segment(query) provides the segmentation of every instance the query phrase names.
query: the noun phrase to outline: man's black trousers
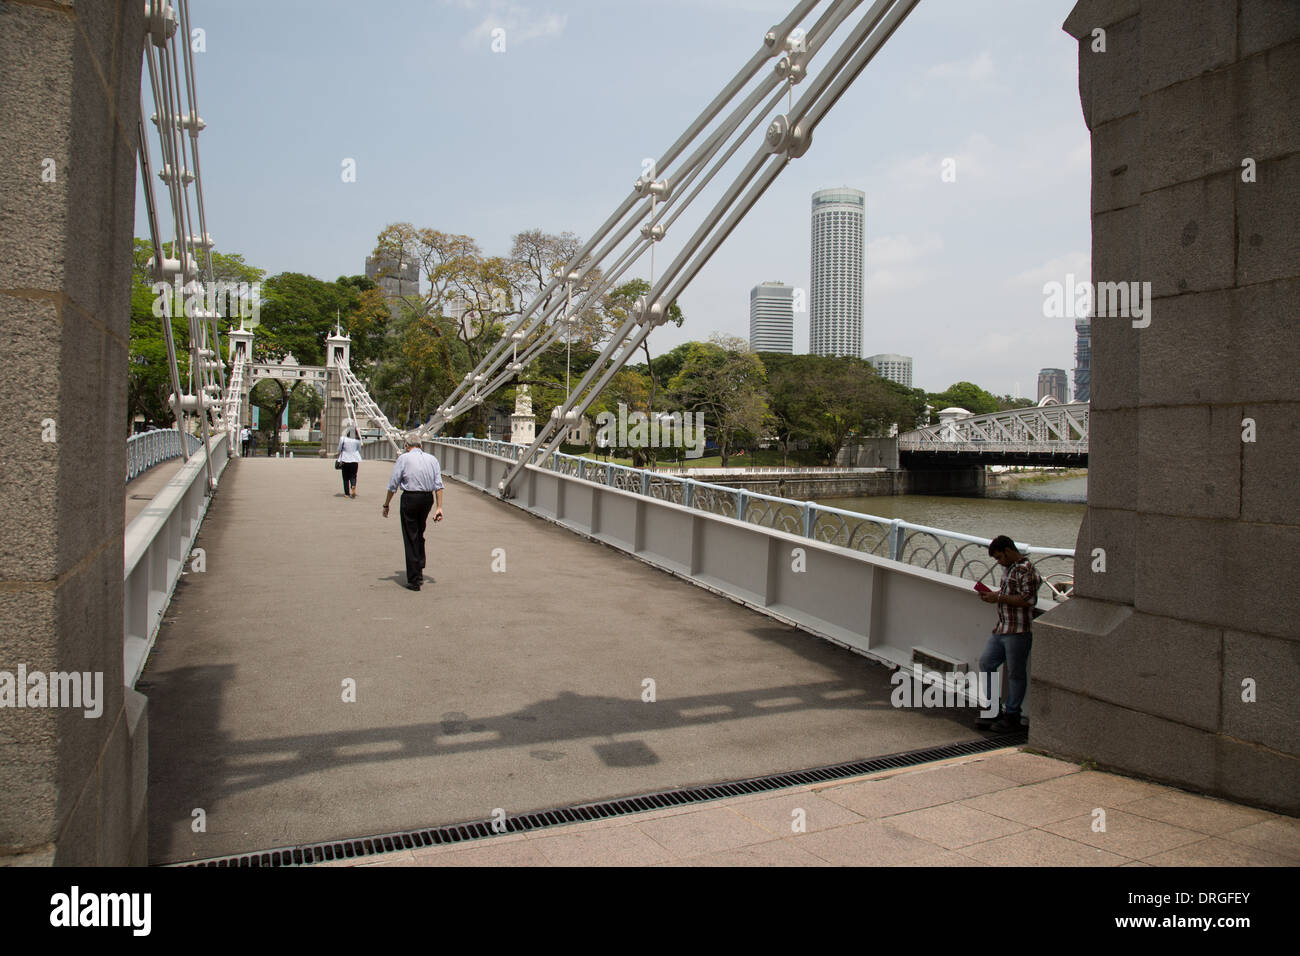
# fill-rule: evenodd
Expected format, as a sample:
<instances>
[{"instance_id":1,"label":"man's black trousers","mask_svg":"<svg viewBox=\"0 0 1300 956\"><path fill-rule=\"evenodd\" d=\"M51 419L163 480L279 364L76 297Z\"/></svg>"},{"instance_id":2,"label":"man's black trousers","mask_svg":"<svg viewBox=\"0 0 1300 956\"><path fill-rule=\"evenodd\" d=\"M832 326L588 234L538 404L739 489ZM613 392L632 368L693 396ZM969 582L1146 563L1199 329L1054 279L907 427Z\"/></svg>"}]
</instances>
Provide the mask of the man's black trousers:
<instances>
[{"instance_id":1,"label":"man's black trousers","mask_svg":"<svg viewBox=\"0 0 1300 956\"><path fill-rule=\"evenodd\" d=\"M434 492L422 492L404 491L401 496L400 507L401 524L405 551L406 569L408 584L415 585L422 583L425 560L425 529L427 520L434 503Z\"/></svg>"}]
</instances>

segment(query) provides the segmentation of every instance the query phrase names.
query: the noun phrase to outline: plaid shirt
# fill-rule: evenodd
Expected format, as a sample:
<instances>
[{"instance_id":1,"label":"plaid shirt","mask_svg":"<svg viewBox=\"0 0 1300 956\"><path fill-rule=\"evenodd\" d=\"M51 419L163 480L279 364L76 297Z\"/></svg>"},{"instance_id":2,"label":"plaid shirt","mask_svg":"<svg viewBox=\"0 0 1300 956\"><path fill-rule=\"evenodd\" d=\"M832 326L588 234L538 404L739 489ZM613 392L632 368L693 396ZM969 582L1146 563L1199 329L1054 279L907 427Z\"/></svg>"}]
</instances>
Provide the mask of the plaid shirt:
<instances>
[{"instance_id":1,"label":"plaid shirt","mask_svg":"<svg viewBox=\"0 0 1300 956\"><path fill-rule=\"evenodd\" d=\"M1015 596L1025 598L1036 606L1039 583L1039 576L1026 556L1005 570L999 591L999 596ZM998 622L993 634L1018 634L1031 632L1033 607L1023 607L999 603L997 606Z\"/></svg>"}]
</instances>

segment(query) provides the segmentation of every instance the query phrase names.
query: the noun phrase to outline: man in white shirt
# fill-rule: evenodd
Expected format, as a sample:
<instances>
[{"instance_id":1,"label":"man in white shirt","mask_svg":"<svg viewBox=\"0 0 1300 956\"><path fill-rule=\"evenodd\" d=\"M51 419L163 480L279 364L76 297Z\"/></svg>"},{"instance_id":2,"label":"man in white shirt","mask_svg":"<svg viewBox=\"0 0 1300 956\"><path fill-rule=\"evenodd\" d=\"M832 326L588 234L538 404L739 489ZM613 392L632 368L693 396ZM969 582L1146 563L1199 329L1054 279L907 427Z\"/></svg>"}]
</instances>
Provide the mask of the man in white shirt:
<instances>
[{"instance_id":1,"label":"man in white shirt","mask_svg":"<svg viewBox=\"0 0 1300 956\"><path fill-rule=\"evenodd\" d=\"M418 433L412 430L406 437L407 450L396 461L388 486L382 513L387 518L393 494L400 488L402 495L400 507L408 590L419 591L423 582L423 570L425 566L425 527L430 511L434 509L434 522L442 521L443 516L442 507L443 485L439 463L435 457L423 451Z\"/></svg>"},{"instance_id":2,"label":"man in white shirt","mask_svg":"<svg viewBox=\"0 0 1300 956\"><path fill-rule=\"evenodd\" d=\"M240 430L241 454L242 457L247 457L249 453L250 432L247 425Z\"/></svg>"}]
</instances>

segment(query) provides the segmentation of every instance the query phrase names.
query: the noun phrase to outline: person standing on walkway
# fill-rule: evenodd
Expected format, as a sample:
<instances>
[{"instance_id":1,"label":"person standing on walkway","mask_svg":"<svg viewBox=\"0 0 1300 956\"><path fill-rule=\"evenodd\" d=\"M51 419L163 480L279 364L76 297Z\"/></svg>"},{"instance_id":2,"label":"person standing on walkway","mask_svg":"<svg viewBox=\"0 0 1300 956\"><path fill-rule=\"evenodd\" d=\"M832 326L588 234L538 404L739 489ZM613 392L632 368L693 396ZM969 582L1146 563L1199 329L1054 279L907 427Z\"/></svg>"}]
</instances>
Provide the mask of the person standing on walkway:
<instances>
[{"instance_id":1,"label":"person standing on walkway","mask_svg":"<svg viewBox=\"0 0 1300 956\"><path fill-rule=\"evenodd\" d=\"M419 591L423 582L423 571L426 562L425 537L426 522L432 508L435 523L443 519L442 507L443 487L440 466L436 457L423 451L418 433L413 431L406 436L406 452L398 457L387 487L387 494L383 507L383 517L388 518L391 499L397 490L402 490L400 508L408 590Z\"/></svg>"},{"instance_id":2,"label":"person standing on walkway","mask_svg":"<svg viewBox=\"0 0 1300 956\"><path fill-rule=\"evenodd\" d=\"M250 434L250 429L245 425L241 430L240 434L241 448L241 457L248 457L249 452Z\"/></svg>"},{"instance_id":3,"label":"person standing on walkway","mask_svg":"<svg viewBox=\"0 0 1300 956\"><path fill-rule=\"evenodd\" d=\"M1027 688L1027 667L1032 641L1032 620L1041 579L1027 556L1019 552L1011 538L1000 534L989 543L988 552L1005 570L999 591L981 592L980 599L997 605L998 622L979 661L979 670L992 687L991 675L1006 662L1008 685L1006 701L1001 714L996 720L977 719L975 727L1000 732L1013 732L1021 729L1021 707Z\"/></svg>"},{"instance_id":4,"label":"person standing on walkway","mask_svg":"<svg viewBox=\"0 0 1300 956\"><path fill-rule=\"evenodd\" d=\"M359 465L362 459L360 451L361 445L354 422L349 424L339 442L337 459L341 464L341 470L345 497L357 498L356 488Z\"/></svg>"}]
</instances>

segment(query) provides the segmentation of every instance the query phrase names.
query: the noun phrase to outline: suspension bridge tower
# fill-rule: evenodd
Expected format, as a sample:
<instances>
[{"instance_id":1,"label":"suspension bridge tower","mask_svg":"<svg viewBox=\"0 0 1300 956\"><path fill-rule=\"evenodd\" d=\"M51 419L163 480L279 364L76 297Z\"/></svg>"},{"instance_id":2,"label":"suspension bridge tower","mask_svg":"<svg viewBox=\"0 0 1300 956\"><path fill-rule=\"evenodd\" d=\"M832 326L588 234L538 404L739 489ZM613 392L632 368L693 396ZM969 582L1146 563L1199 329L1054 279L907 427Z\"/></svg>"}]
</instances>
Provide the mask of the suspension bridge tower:
<instances>
[{"instance_id":1,"label":"suspension bridge tower","mask_svg":"<svg viewBox=\"0 0 1300 956\"><path fill-rule=\"evenodd\" d=\"M237 433L238 429L246 425L251 425L250 393L251 389L251 376L247 371L252 361L252 346L254 335L253 331L245 328L241 321L239 329L232 329L227 332L229 359L232 370L232 386L237 381L239 393L237 411L230 422ZM233 375L236 368L241 372L238 376ZM232 448L238 447L232 443Z\"/></svg>"},{"instance_id":2,"label":"suspension bridge tower","mask_svg":"<svg viewBox=\"0 0 1300 956\"><path fill-rule=\"evenodd\" d=\"M341 327L336 326L336 332L326 339L326 375L325 403L321 420L321 448L327 457L336 449L343 432L344 423L351 417L348 408L345 371L350 369L350 337L342 333Z\"/></svg>"}]
</instances>

